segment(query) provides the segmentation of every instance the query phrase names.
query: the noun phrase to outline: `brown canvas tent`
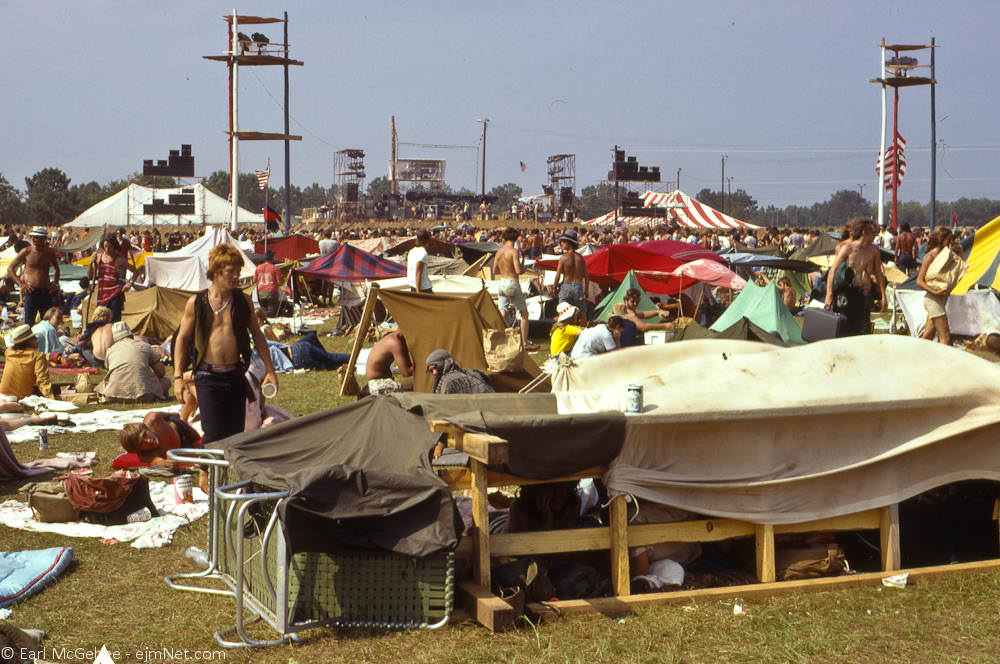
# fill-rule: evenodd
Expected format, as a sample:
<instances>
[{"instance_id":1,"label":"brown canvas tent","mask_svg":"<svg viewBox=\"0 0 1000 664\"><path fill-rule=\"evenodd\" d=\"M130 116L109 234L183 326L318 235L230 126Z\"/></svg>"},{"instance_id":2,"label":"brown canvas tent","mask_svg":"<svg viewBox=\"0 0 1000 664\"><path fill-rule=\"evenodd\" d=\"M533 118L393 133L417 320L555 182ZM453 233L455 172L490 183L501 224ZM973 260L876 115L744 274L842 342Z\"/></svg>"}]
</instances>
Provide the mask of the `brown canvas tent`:
<instances>
[{"instance_id":1,"label":"brown canvas tent","mask_svg":"<svg viewBox=\"0 0 1000 664\"><path fill-rule=\"evenodd\" d=\"M483 290L471 295L443 295L387 291L372 285L358 335L363 337L376 299L380 299L405 336L414 366L414 392L431 392L433 385L432 378L425 370L425 358L436 349L446 349L461 367L488 371L483 344L483 331L489 329L502 329L506 327L500 313L488 292ZM518 390L540 371L530 356L525 354L525 370L518 374L495 374L490 377L498 389ZM348 366L353 366L361 345L356 339L351 361Z\"/></svg>"},{"instance_id":2,"label":"brown canvas tent","mask_svg":"<svg viewBox=\"0 0 1000 664\"><path fill-rule=\"evenodd\" d=\"M180 323L187 299L194 293L189 291L156 286L126 292L122 314L122 318L136 335L162 339L169 338ZM97 306L92 294L84 303L83 308L85 324L89 321Z\"/></svg>"}]
</instances>

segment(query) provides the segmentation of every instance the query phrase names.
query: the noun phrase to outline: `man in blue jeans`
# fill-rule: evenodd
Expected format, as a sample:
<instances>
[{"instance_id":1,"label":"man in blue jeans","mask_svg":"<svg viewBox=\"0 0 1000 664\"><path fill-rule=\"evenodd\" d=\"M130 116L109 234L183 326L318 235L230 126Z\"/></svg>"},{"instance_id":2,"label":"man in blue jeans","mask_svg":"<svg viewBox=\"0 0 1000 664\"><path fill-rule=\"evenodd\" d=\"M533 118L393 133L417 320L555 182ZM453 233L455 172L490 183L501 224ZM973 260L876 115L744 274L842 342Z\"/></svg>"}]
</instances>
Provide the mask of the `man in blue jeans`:
<instances>
[{"instance_id":1,"label":"man in blue jeans","mask_svg":"<svg viewBox=\"0 0 1000 664\"><path fill-rule=\"evenodd\" d=\"M318 369L335 370L348 362L350 358L348 354L328 352L322 345L315 330L310 330L295 344L287 345L274 341L268 341L269 354L273 365L277 371L291 371L295 369Z\"/></svg>"},{"instance_id":2,"label":"man in blue jeans","mask_svg":"<svg viewBox=\"0 0 1000 664\"><path fill-rule=\"evenodd\" d=\"M7 268L7 276L17 284L23 296L25 323L31 326L35 324L37 318L53 305L53 296L57 292L60 273L58 259L54 251L48 245L48 232L45 227L35 226L29 233L32 245L21 250ZM24 268L22 275L18 275L17 271L23 264ZM50 269L54 270L54 278L50 278Z\"/></svg>"}]
</instances>

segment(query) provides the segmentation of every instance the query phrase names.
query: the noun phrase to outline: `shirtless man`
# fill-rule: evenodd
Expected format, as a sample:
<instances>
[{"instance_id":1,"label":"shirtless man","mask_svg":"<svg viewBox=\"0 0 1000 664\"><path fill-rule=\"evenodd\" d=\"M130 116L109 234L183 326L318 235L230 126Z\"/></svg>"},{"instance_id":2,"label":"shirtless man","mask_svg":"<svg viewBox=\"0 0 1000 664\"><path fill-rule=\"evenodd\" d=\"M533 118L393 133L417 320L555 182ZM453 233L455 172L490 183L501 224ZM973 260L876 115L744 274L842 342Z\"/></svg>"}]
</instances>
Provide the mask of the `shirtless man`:
<instances>
[{"instance_id":1,"label":"shirtless man","mask_svg":"<svg viewBox=\"0 0 1000 664\"><path fill-rule=\"evenodd\" d=\"M234 247L223 244L215 247L210 252L207 276L211 283L208 289L191 297L187 302L178 333L174 353L174 389L176 398L183 404L186 389L182 373L190 361L194 370L194 385L200 410L204 445L244 431L246 396L244 375L251 359L250 338L266 368L261 386L278 384L264 335L261 331L248 296L237 288L244 259Z\"/></svg>"},{"instance_id":2,"label":"shirtless man","mask_svg":"<svg viewBox=\"0 0 1000 664\"><path fill-rule=\"evenodd\" d=\"M828 274L825 307L847 316L847 335L870 334L870 314L872 306L872 285L878 285L881 296L881 310L886 311L885 290L885 279L881 264L879 250L873 243L876 232L875 224L871 219L859 218L851 220L851 241L842 243L838 249ZM854 280L851 285L838 295L837 302L834 301L834 288L837 270L843 262L854 271Z\"/></svg>"},{"instance_id":3,"label":"shirtless man","mask_svg":"<svg viewBox=\"0 0 1000 664\"><path fill-rule=\"evenodd\" d=\"M904 222L901 226L901 232L897 235L894 249L896 265L908 275L912 274L913 270L917 267L916 259L917 251L917 237L911 232L911 228L909 222Z\"/></svg>"},{"instance_id":4,"label":"shirtless man","mask_svg":"<svg viewBox=\"0 0 1000 664\"><path fill-rule=\"evenodd\" d=\"M22 293L24 304L24 321L30 326L35 324L35 319L52 306L52 295L57 292L60 273L57 256L48 244L48 232L44 227L36 226L29 233L32 245L21 250L10 264L7 271L8 277L16 282ZM16 271L23 265L23 274L19 277ZM54 269L54 278L50 280L49 269Z\"/></svg>"},{"instance_id":5,"label":"shirtless man","mask_svg":"<svg viewBox=\"0 0 1000 664\"><path fill-rule=\"evenodd\" d=\"M402 391L404 387L393 376L391 367L394 361L402 378L408 378L412 377L414 369L405 338L401 332L395 331L383 337L373 345L369 353L365 367L365 375L368 381L359 394L359 398L370 395L376 395Z\"/></svg>"},{"instance_id":6,"label":"shirtless man","mask_svg":"<svg viewBox=\"0 0 1000 664\"><path fill-rule=\"evenodd\" d=\"M639 311L638 307L641 300L641 293L636 289L629 289L626 294L623 300L625 310L623 317L634 323L638 332L643 333L647 331L668 330L673 329L674 325L672 322L663 322L659 310L655 311ZM660 322L645 322L652 318L657 318Z\"/></svg>"},{"instance_id":7,"label":"shirtless man","mask_svg":"<svg viewBox=\"0 0 1000 664\"><path fill-rule=\"evenodd\" d=\"M520 251L515 245L519 235L519 231L513 227L508 227L503 230L501 237L503 244L495 255L492 267L494 277L499 279L499 307L502 315L506 318L508 307L513 307L520 318L520 327L523 346L527 350L538 350L538 345L530 343L528 315L526 301L519 282L520 275L524 272L523 257Z\"/></svg>"},{"instance_id":8,"label":"shirtless man","mask_svg":"<svg viewBox=\"0 0 1000 664\"><path fill-rule=\"evenodd\" d=\"M559 243L564 252L559 261L555 277L555 286L558 291L558 302L568 302L582 311L586 311L585 299L588 283L588 272L585 260L575 251L579 245L579 238L577 232L573 230L567 230L559 239Z\"/></svg>"}]
</instances>

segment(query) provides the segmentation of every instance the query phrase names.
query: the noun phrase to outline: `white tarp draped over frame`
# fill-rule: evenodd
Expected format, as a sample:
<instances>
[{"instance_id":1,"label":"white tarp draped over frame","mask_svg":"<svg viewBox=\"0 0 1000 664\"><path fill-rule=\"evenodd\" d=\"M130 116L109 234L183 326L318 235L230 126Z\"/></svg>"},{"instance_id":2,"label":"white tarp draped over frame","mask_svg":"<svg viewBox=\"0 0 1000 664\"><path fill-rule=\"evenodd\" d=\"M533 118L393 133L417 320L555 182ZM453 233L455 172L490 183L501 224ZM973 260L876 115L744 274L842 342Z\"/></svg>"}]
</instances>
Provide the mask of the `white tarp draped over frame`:
<instances>
[{"instance_id":1,"label":"white tarp draped over frame","mask_svg":"<svg viewBox=\"0 0 1000 664\"><path fill-rule=\"evenodd\" d=\"M159 225L169 226L186 225L225 225L229 223L230 205L226 198L217 195L200 183L185 187L155 189L132 183L115 194L93 205L64 226L73 228L116 227L129 225L144 226ZM143 205L152 204L154 197L168 201L170 195L181 194L183 189L192 189L194 193L195 215L179 215L173 214L152 216L143 214ZM239 223L264 223L263 215L240 208L238 219Z\"/></svg>"},{"instance_id":2,"label":"white tarp draped over frame","mask_svg":"<svg viewBox=\"0 0 1000 664\"><path fill-rule=\"evenodd\" d=\"M767 524L799 523L892 505L936 486L967 479L1000 479L1000 366L958 349L897 335L867 335L820 342L792 348L729 340L699 340L622 350L581 361L577 367L560 368L552 379L561 414L618 410L627 384L643 384L646 405L642 415L628 417L624 446L603 478L610 491L710 515ZM930 381L927 367L948 367Z\"/></svg>"},{"instance_id":3,"label":"white tarp draped over frame","mask_svg":"<svg viewBox=\"0 0 1000 664\"><path fill-rule=\"evenodd\" d=\"M240 278L253 278L256 266L224 227L208 227L204 236L173 252L147 255L144 286L155 286L193 291L208 289L209 282L206 275L209 253L214 246L221 244L229 244L236 248L243 258L244 264L240 274Z\"/></svg>"}]
</instances>

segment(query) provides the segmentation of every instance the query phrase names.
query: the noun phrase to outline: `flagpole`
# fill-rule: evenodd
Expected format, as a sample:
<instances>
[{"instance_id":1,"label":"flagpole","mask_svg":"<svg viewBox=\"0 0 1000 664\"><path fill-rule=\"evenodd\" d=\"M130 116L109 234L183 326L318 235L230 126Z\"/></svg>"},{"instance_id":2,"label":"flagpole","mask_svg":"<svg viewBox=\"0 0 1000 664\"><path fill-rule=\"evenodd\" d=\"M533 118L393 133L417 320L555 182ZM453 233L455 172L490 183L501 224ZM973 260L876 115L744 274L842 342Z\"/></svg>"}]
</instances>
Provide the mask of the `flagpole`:
<instances>
[{"instance_id":1,"label":"flagpole","mask_svg":"<svg viewBox=\"0 0 1000 664\"><path fill-rule=\"evenodd\" d=\"M268 156L267 166L266 168L268 176L268 183L264 184L265 198L265 204L263 214L265 223L264 244L264 251L266 256L267 251L268 231L268 223L267 219L269 208L268 203L269 183L270 161Z\"/></svg>"},{"instance_id":2,"label":"flagpole","mask_svg":"<svg viewBox=\"0 0 1000 664\"><path fill-rule=\"evenodd\" d=\"M882 227L884 219L884 197L885 157L886 108L885 59L885 41L883 37L881 44L880 70L881 88L881 127L879 161L879 168L877 178L876 189L878 192L878 199L877 222L879 227Z\"/></svg>"}]
</instances>

